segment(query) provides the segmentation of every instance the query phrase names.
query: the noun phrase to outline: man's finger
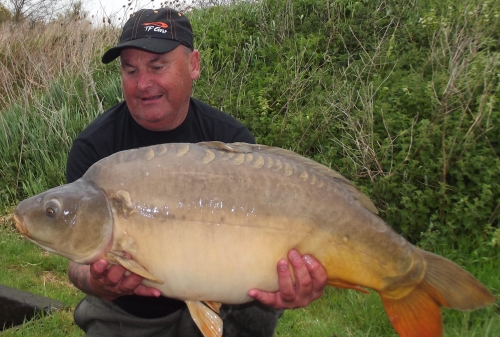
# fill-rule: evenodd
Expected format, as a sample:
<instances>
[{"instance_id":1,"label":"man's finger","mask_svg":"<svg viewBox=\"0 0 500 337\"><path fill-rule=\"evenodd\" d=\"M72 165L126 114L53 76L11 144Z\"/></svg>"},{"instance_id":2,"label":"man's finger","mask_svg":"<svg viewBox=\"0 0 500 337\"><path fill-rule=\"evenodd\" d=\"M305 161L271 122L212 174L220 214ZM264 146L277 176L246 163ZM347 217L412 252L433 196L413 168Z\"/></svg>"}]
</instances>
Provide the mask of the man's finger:
<instances>
[{"instance_id":1,"label":"man's finger","mask_svg":"<svg viewBox=\"0 0 500 337\"><path fill-rule=\"evenodd\" d=\"M117 265L113 265L108 268L106 276L107 281L111 284L115 285L119 283L122 279L124 276L126 269L121 266Z\"/></svg>"},{"instance_id":2,"label":"man's finger","mask_svg":"<svg viewBox=\"0 0 500 337\"><path fill-rule=\"evenodd\" d=\"M314 290L322 293L324 288L327 284L328 280L328 276L324 268L317 259L309 255L305 255L303 258L311 278L312 278L312 285Z\"/></svg>"},{"instance_id":3,"label":"man's finger","mask_svg":"<svg viewBox=\"0 0 500 337\"><path fill-rule=\"evenodd\" d=\"M274 307L277 303L278 301L278 297L279 293L271 293L263 291L256 289L252 289L248 292L249 296L266 305Z\"/></svg>"},{"instance_id":4,"label":"man's finger","mask_svg":"<svg viewBox=\"0 0 500 337\"><path fill-rule=\"evenodd\" d=\"M279 291L278 295L280 295L282 300L286 302L290 302L295 300L296 294L295 286L291 275L288 263L286 260L280 260L277 267L278 275Z\"/></svg>"},{"instance_id":5,"label":"man's finger","mask_svg":"<svg viewBox=\"0 0 500 337\"><path fill-rule=\"evenodd\" d=\"M90 265L90 272L92 277L96 279L102 278L107 270L108 262L107 260L101 259Z\"/></svg>"},{"instance_id":6,"label":"man's finger","mask_svg":"<svg viewBox=\"0 0 500 337\"><path fill-rule=\"evenodd\" d=\"M130 291L134 291L137 287L141 285L143 279L142 277L135 274L129 274L129 275L122 278L120 284L120 289L125 292Z\"/></svg>"},{"instance_id":7,"label":"man's finger","mask_svg":"<svg viewBox=\"0 0 500 337\"><path fill-rule=\"evenodd\" d=\"M154 288L147 287L143 285L139 285L138 287L134 289L134 294L141 296L155 297L159 297L161 296L161 292L158 289Z\"/></svg>"},{"instance_id":8,"label":"man's finger","mask_svg":"<svg viewBox=\"0 0 500 337\"><path fill-rule=\"evenodd\" d=\"M293 272L295 277L295 288L296 296L301 297L302 294L307 294L311 292L312 285L312 281L310 273L303 258L297 250L291 250L288 255L289 261L293 268Z\"/></svg>"}]
</instances>

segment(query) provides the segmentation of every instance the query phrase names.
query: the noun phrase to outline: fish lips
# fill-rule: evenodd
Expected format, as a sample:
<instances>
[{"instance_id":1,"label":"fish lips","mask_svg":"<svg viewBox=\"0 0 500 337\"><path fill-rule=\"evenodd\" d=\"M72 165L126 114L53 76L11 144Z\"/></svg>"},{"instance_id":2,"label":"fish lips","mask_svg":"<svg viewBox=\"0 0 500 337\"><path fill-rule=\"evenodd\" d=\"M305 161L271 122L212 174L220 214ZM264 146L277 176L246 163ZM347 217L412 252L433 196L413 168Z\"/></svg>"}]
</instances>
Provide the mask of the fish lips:
<instances>
[{"instance_id":1,"label":"fish lips","mask_svg":"<svg viewBox=\"0 0 500 337\"><path fill-rule=\"evenodd\" d=\"M25 226L22 218L18 213L17 208L14 213L14 217L15 225L16 228L19 232L27 237L29 237L29 232L26 226Z\"/></svg>"}]
</instances>

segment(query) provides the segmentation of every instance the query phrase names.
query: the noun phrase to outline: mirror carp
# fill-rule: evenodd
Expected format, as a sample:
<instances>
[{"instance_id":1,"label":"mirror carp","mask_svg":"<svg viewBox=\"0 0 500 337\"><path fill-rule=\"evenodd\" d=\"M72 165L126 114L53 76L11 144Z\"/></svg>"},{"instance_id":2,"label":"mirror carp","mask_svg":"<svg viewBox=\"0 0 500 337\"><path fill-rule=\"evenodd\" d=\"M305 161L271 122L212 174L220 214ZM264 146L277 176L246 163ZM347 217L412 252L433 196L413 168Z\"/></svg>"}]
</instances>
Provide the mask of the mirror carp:
<instances>
[{"instance_id":1,"label":"mirror carp","mask_svg":"<svg viewBox=\"0 0 500 337\"><path fill-rule=\"evenodd\" d=\"M77 181L51 189L23 201L17 206L14 216L18 230L41 247L79 263L90 264L103 257L145 278L143 284L158 288L165 296L185 301L195 322L206 337L222 336L222 321L216 314L220 304L239 304L251 301L247 291L254 288L270 291L278 291L277 264L293 248L317 258L327 271L329 286L365 291L371 289L379 293L392 326L402 337L436 337L442 335L441 306L461 310L472 310L494 303L495 299L486 287L453 262L413 246L378 217L375 205L345 178L333 170L293 152L268 146L237 143L204 142L196 144L164 144L119 152L97 162Z\"/></svg>"}]
</instances>

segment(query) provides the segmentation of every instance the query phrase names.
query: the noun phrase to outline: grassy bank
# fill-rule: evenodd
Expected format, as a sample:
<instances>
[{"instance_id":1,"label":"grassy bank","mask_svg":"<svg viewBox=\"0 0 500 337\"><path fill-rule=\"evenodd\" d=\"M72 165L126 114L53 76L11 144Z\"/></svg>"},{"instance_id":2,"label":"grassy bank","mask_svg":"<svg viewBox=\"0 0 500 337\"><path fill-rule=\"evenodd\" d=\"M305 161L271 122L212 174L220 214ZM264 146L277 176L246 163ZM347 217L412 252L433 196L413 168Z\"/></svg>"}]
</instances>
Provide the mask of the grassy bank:
<instances>
[{"instance_id":1,"label":"grassy bank","mask_svg":"<svg viewBox=\"0 0 500 337\"><path fill-rule=\"evenodd\" d=\"M337 170L350 179L373 199L383 218L413 243L451 259L479 278L497 297L500 293L499 267L500 263L500 132L499 1L460 0L448 1L435 0L362 2L318 0L267 0L258 3L209 8L188 13L195 30L195 43L202 55L202 73L193 95L235 116L247 124L260 143L291 149ZM4 334L8 336L78 336L82 334L72 325L71 311L82 295L66 282L66 260L43 252L15 234L9 215L18 201L64 182L65 163L70 144L80 130L105 109L121 100L120 85L116 64L104 66L99 61L102 52L116 41L119 31L112 27L98 28L78 20L68 30L62 21L38 27L3 25L0 32L0 249L0 283L59 299L67 304L67 309L53 317ZM329 290L325 296L306 309L287 311L280 324L278 336L395 336L376 294L367 296L349 291ZM472 313L444 311L445 336L500 336L499 309L498 305Z\"/></svg>"}]
</instances>

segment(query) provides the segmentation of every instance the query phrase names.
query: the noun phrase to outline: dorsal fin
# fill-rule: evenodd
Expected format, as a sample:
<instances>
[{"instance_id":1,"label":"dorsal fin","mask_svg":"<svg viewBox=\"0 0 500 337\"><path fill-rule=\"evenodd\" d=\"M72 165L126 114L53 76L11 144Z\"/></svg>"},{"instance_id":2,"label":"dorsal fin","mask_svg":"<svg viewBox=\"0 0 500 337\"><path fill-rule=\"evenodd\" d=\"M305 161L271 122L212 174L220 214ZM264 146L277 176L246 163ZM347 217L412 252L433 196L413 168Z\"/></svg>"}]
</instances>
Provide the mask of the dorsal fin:
<instances>
[{"instance_id":1,"label":"dorsal fin","mask_svg":"<svg viewBox=\"0 0 500 337\"><path fill-rule=\"evenodd\" d=\"M270 155L282 158L282 159L294 162L305 167L307 170L323 176L333 183L347 191L359 204L373 213L378 215L378 210L368 196L359 191L351 182L339 173L327 167L292 151L280 148L263 145L243 143L239 142L233 143L225 143L214 141L210 142L205 142L197 143L198 146L204 147L209 149L235 153L260 153L264 155Z\"/></svg>"}]
</instances>

